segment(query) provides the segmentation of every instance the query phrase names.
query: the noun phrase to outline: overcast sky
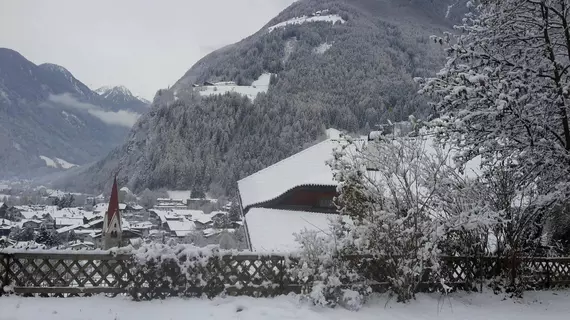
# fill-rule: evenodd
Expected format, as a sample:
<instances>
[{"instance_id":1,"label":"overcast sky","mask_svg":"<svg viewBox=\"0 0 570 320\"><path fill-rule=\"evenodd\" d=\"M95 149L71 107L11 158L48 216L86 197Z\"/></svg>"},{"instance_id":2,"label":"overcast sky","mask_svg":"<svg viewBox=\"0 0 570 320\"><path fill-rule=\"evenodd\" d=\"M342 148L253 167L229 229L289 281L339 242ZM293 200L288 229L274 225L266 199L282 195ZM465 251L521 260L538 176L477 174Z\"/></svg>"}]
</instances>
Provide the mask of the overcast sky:
<instances>
[{"instance_id":1,"label":"overcast sky","mask_svg":"<svg viewBox=\"0 0 570 320\"><path fill-rule=\"evenodd\" d=\"M106 85L125 85L135 93L151 100L157 90L173 84L200 58L219 47L236 42L255 32L295 0L101 0L86 1L70 0L0 0L0 46L14 49L36 64L50 62L64 66L77 78L93 89Z\"/></svg>"}]
</instances>

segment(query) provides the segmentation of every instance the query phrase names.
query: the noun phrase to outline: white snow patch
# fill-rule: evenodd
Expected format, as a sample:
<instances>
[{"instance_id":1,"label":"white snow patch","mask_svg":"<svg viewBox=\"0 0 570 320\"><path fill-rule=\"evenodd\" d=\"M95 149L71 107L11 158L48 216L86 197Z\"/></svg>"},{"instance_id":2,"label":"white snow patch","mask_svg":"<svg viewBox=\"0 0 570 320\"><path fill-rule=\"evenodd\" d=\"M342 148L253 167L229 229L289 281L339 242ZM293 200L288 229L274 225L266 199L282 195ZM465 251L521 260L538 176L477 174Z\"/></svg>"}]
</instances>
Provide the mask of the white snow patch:
<instances>
[{"instance_id":1,"label":"white snow patch","mask_svg":"<svg viewBox=\"0 0 570 320\"><path fill-rule=\"evenodd\" d=\"M282 22L268 28L268 32L271 32L275 29L285 27L289 25L296 25L303 24L309 22L329 22L333 24L339 22L340 24L347 22L338 15L322 15L320 16L314 16L310 17L306 16L298 17Z\"/></svg>"},{"instance_id":2,"label":"white snow patch","mask_svg":"<svg viewBox=\"0 0 570 320\"><path fill-rule=\"evenodd\" d=\"M39 157L45 162L46 166L56 168L58 168L58 166L56 162L52 159L46 156L40 155Z\"/></svg>"},{"instance_id":3,"label":"white snow patch","mask_svg":"<svg viewBox=\"0 0 570 320\"><path fill-rule=\"evenodd\" d=\"M60 167L64 169L69 169L77 166L79 165L74 164L60 158L55 158L55 162L57 162L59 166Z\"/></svg>"},{"instance_id":4,"label":"white snow patch","mask_svg":"<svg viewBox=\"0 0 570 320\"><path fill-rule=\"evenodd\" d=\"M200 87L199 95L203 96L222 95L228 93L236 93L247 96L251 100L253 101L259 93L266 92L268 91L271 75L271 73L263 73L257 80L253 82L251 86L241 86L228 84L231 82L221 82L220 81L221 85L209 86Z\"/></svg>"},{"instance_id":5,"label":"white snow patch","mask_svg":"<svg viewBox=\"0 0 570 320\"><path fill-rule=\"evenodd\" d=\"M16 150L20 151L24 150L23 149L19 143L15 142L13 142L13 146Z\"/></svg>"},{"instance_id":6,"label":"white snow patch","mask_svg":"<svg viewBox=\"0 0 570 320\"><path fill-rule=\"evenodd\" d=\"M294 39L291 39L287 40L284 46L284 55L282 61L284 63L286 63L289 59L291 55L294 51L297 45L297 40L293 38Z\"/></svg>"},{"instance_id":7,"label":"white snow patch","mask_svg":"<svg viewBox=\"0 0 570 320\"><path fill-rule=\"evenodd\" d=\"M55 168L68 169L75 167L77 167L77 165L60 158L50 158L46 156L41 155L39 156L46 164L46 166Z\"/></svg>"},{"instance_id":8,"label":"white snow patch","mask_svg":"<svg viewBox=\"0 0 570 320\"><path fill-rule=\"evenodd\" d=\"M191 190L168 190L167 192L169 199L178 200L183 200L183 201L185 204L189 198L190 200L191 196Z\"/></svg>"},{"instance_id":9,"label":"white snow patch","mask_svg":"<svg viewBox=\"0 0 570 320\"><path fill-rule=\"evenodd\" d=\"M7 94L7 93L2 90L0 90L0 98L1 98L7 102L10 103L10 100Z\"/></svg>"},{"instance_id":10,"label":"white snow patch","mask_svg":"<svg viewBox=\"0 0 570 320\"><path fill-rule=\"evenodd\" d=\"M121 188L120 187L120 191L124 191L125 192L128 194L133 194L129 188L125 186Z\"/></svg>"},{"instance_id":11,"label":"white snow patch","mask_svg":"<svg viewBox=\"0 0 570 320\"><path fill-rule=\"evenodd\" d=\"M34 319L53 320L89 319L93 320L114 319L168 319L172 320L203 319L219 320L234 319L260 320L267 319L277 320L294 319L319 320L323 319L336 320L346 319L365 320L457 320L493 319L542 320L567 319L570 309L570 290L562 291L527 291L523 299L503 299L504 295L500 295L458 292L443 296L439 293L427 294L418 294L416 299L408 303L398 303L387 295L373 296L360 311L351 311L341 308L328 308L316 307L307 302L300 302L299 297L294 295L271 298L234 297L207 299L199 299L173 298L136 302L129 297L120 296L113 298L98 295L91 297L63 298L51 298L8 296L0 298L0 310L2 310L2 319L30 320ZM97 250L83 250L88 254Z\"/></svg>"},{"instance_id":12,"label":"white snow patch","mask_svg":"<svg viewBox=\"0 0 570 320\"><path fill-rule=\"evenodd\" d=\"M327 51L332 47L332 43L326 43L326 42L316 47L313 52L317 54L323 54Z\"/></svg>"}]
</instances>

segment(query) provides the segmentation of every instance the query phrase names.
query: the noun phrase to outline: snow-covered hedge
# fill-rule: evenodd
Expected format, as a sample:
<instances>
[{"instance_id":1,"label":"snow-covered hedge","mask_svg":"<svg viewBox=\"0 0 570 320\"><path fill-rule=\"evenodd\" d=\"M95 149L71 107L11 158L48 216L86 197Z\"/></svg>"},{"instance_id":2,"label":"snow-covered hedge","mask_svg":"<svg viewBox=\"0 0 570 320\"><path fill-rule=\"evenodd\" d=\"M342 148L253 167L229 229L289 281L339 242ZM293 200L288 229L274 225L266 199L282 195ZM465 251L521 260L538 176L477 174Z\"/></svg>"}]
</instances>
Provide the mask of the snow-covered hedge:
<instances>
[{"instance_id":1,"label":"snow-covered hedge","mask_svg":"<svg viewBox=\"0 0 570 320\"><path fill-rule=\"evenodd\" d=\"M134 299L145 299L162 298L170 296L200 296L204 295L210 298L225 294L238 294L249 290L248 294L257 295L269 295L278 293L284 282L285 268L285 257L265 255L255 255L251 253L228 250L221 250L216 246L210 246L201 248L190 245L179 244L175 245L151 244L134 251L131 272L133 276L129 289Z\"/></svg>"}]
</instances>

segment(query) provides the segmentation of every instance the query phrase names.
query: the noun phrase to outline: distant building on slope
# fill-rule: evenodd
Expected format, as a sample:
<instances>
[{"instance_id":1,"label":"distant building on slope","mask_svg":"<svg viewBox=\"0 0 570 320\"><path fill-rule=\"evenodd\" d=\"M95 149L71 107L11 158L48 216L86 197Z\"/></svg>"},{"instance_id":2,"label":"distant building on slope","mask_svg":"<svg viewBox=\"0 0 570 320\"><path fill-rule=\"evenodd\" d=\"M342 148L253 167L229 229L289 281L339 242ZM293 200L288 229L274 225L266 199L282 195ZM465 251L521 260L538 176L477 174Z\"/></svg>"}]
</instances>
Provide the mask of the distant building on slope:
<instances>
[{"instance_id":1,"label":"distant building on slope","mask_svg":"<svg viewBox=\"0 0 570 320\"><path fill-rule=\"evenodd\" d=\"M328 232L329 226L329 220L336 217L337 211L333 201L337 193L337 183L333 178L333 174L327 162L332 159L334 149L340 145L339 139L327 139L294 155L238 181L239 196L241 211L245 221L244 226L246 230L248 246L255 251L289 251L294 250L298 247L293 235L305 229Z\"/></svg>"}]
</instances>

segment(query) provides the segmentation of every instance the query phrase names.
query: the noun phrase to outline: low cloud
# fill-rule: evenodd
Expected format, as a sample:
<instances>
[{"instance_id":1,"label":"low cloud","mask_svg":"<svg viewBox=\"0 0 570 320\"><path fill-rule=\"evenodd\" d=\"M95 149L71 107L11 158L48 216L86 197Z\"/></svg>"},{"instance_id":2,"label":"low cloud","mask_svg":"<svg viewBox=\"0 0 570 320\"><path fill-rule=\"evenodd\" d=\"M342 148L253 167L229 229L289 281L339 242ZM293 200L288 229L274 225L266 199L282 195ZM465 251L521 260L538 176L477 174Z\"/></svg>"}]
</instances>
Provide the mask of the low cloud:
<instances>
[{"instance_id":1,"label":"low cloud","mask_svg":"<svg viewBox=\"0 0 570 320\"><path fill-rule=\"evenodd\" d=\"M71 95L67 93L56 95L50 95L48 99L51 102L72 108L85 111L109 125L116 125L131 128L136 122L140 116L139 114L133 112L121 110L116 112L114 111L107 111L98 106L88 103L79 101Z\"/></svg>"}]
</instances>

